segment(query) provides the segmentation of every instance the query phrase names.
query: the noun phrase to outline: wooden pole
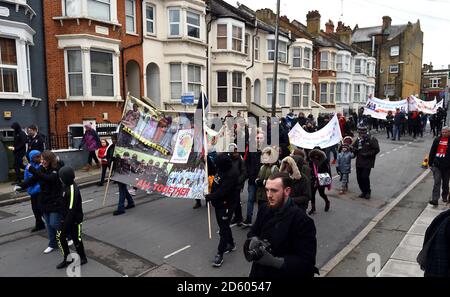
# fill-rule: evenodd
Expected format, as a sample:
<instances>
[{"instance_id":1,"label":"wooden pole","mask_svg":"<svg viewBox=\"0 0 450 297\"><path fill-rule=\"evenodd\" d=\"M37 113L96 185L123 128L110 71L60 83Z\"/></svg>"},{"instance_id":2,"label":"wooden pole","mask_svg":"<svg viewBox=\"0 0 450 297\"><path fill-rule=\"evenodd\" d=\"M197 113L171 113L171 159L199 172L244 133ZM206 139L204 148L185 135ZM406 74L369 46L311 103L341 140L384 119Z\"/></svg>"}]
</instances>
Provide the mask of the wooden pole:
<instances>
[{"instance_id":1,"label":"wooden pole","mask_svg":"<svg viewBox=\"0 0 450 297\"><path fill-rule=\"evenodd\" d=\"M106 199L109 188L110 183L110 179L112 174L114 163L115 162L112 162L110 168L108 176L108 179L105 191L103 202L103 206L105 206Z\"/></svg>"},{"instance_id":2,"label":"wooden pole","mask_svg":"<svg viewBox=\"0 0 450 297\"><path fill-rule=\"evenodd\" d=\"M204 93L203 91L201 95L202 105L202 123L203 143L204 156L205 166L205 175L209 186L208 165L207 161L208 147L207 138L206 134L205 123L205 108ZM211 202L207 202L208 221L208 225L209 239L212 239L211 224L210 203ZM204 193L208 194L208 188L204 188Z\"/></svg>"}]
</instances>

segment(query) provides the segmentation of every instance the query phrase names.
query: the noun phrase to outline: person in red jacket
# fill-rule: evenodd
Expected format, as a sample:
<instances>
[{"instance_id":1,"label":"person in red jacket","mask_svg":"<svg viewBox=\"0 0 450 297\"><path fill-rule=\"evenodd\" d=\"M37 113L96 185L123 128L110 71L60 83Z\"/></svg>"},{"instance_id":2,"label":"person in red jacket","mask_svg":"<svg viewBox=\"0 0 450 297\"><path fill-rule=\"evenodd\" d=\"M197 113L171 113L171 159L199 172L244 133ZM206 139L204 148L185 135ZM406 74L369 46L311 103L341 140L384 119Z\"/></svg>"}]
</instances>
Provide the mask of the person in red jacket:
<instances>
[{"instance_id":1,"label":"person in red jacket","mask_svg":"<svg viewBox=\"0 0 450 297\"><path fill-rule=\"evenodd\" d=\"M101 146L98 151L98 157L100 160L102 168L101 180L100 181L97 185L102 187L105 180L106 173L108 166L108 161L107 156L108 156L107 152L110 145L108 141L104 139L102 139L101 142Z\"/></svg>"}]
</instances>

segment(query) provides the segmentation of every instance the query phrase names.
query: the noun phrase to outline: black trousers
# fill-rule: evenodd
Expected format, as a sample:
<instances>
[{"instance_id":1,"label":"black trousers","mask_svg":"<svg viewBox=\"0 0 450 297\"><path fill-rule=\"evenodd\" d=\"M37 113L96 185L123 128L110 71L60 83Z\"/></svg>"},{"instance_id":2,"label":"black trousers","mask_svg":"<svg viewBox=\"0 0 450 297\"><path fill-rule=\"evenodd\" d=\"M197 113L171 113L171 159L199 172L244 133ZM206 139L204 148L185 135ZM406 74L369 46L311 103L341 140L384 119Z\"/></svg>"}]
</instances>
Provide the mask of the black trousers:
<instances>
[{"instance_id":1,"label":"black trousers","mask_svg":"<svg viewBox=\"0 0 450 297\"><path fill-rule=\"evenodd\" d=\"M327 196L325 193L325 186L321 186L315 187L316 186L311 186L311 203L312 207L315 207L315 196L317 191L318 191L320 196L326 201L329 201Z\"/></svg>"},{"instance_id":2,"label":"black trousers","mask_svg":"<svg viewBox=\"0 0 450 297\"><path fill-rule=\"evenodd\" d=\"M241 198L239 193L237 196L236 202L237 201L235 205L234 212L234 218L238 221L242 221L243 219L242 213Z\"/></svg>"},{"instance_id":3,"label":"black trousers","mask_svg":"<svg viewBox=\"0 0 450 297\"><path fill-rule=\"evenodd\" d=\"M226 250L228 244L234 244L234 242L230 225L231 220L233 212L234 206L227 208L215 208L216 218L219 227L219 231L220 239L218 247L218 254L223 255Z\"/></svg>"},{"instance_id":4,"label":"black trousers","mask_svg":"<svg viewBox=\"0 0 450 297\"><path fill-rule=\"evenodd\" d=\"M23 169L23 157L25 156L25 152L21 153L14 153L14 168L16 176L16 181L18 181L22 180L21 169L22 167Z\"/></svg>"},{"instance_id":5,"label":"black trousers","mask_svg":"<svg viewBox=\"0 0 450 297\"><path fill-rule=\"evenodd\" d=\"M393 128L392 126L390 127L386 127L387 134L387 138L394 138L393 132Z\"/></svg>"},{"instance_id":6,"label":"black trousers","mask_svg":"<svg viewBox=\"0 0 450 297\"><path fill-rule=\"evenodd\" d=\"M371 193L370 180L370 178L371 168L366 168L358 167L356 168L357 180L358 184L362 193L365 194Z\"/></svg>"},{"instance_id":7,"label":"black trousers","mask_svg":"<svg viewBox=\"0 0 450 297\"><path fill-rule=\"evenodd\" d=\"M88 162L89 165L92 165L92 160L94 160L96 164L99 164L99 161L96 155L95 151L89 151Z\"/></svg>"},{"instance_id":8,"label":"black trousers","mask_svg":"<svg viewBox=\"0 0 450 297\"><path fill-rule=\"evenodd\" d=\"M103 184L105 181L107 169L109 168L108 165L104 164L102 164L102 170L100 183Z\"/></svg>"},{"instance_id":9,"label":"black trousers","mask_svg":"<svg viewBox=\"0 0 450 297\"><path fill-rule=\"evenodd\" d=\"M56 237L58 245L63 255L65 260L70 253L67 241L67 235L70 235L70 237L73 241L77 252L81 259L85 259L86 257L81 237L82 227L82 223L76 224L78 223L69 223L64 224L61 228L62 229L57 231Z\"/></svg>"},{"instance_id":10,"label":"black trousers","mask_svg":"<svg viewBox=\"0 0 450 297\"><path fill-rule=\"evenodd\" d=\"M41 207L39 194L34 194L36 195L31 195L31 202L32 210L35 218L36 224L35 222L35 227L40 228L45 227L45 224L42 218L43 214Z\"/></svg>"}]
</instances>

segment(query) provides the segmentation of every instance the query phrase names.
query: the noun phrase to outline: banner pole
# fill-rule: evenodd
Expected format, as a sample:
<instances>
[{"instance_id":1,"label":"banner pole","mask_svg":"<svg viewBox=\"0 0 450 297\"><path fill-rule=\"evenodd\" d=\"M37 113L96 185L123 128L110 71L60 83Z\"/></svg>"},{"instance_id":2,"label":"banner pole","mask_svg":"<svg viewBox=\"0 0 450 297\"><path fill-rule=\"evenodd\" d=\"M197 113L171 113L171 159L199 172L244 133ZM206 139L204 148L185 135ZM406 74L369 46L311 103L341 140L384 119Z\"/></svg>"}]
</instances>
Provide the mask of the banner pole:
<instances>
[{"instance_id":1,"label":"banner pole","mask_svg":"<svg viewBox=\"0 0 450 297\"><path fill-rule=\"evenodd\" d=\"M201 95L202 105L202 119L203 147L204 153L205 169L205 173L206 181L208 181L208 186L209 184L208 167L207 158L208 150L208 146L205 126L205 108L204 93L203 91ZM209 239L212 239L211 224L210 203L211 202L207 202L208 222L208 229ZM205 190L204 188L204 193L208 193L208 188L206 188Z\"/></svg>"},{"instance_id":2,"label":"banner pole","mask_svg":"<svg viewBox=\"0 0 450 297\"><path fill-rule=\"evenodd\" d=\"M114 163L113 161L111 164L111 165L108 176L108 179L105 191L103 202L103 206L105 206L106 199L109 188L110 183L110 179L112 174Z\"/></svg>"}]
</instances>

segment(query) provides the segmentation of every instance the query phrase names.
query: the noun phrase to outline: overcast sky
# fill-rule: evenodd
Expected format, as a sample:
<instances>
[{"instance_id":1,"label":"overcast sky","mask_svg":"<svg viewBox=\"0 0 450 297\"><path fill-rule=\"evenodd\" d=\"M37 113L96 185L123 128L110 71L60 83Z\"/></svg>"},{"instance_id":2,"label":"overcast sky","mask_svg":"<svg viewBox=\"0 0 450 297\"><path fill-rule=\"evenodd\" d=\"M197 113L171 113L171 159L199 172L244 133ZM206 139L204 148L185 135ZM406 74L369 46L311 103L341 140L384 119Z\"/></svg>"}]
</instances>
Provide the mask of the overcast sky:
<instances>
[{"instance_id":1,"label":"overcast sky","mask_svg":"<svg viewBox=\"0 0 450 297\"><path fill-rule=\"evenodd\" d=\"M309 10L319 10L321 17L321 29L325 30L325 23L330 19L333 21L336 28L338 20L342 21L353 29L356 24L360 27L380 26L382 23L382 16L389 15L392 19L392 25L405 24L409 21L415 23L419 18L424 37L424 50L423 63L427 63L432 62L435 69L447 68L450 63L449 52L450 54L450 40L449 36L450 22L450 0L342 0L281 0L281 15L286 15L291 20L296 19L306 25L306 15ZM275 13L276 9L276 0L240 0L238 1L254 10L262 8L271 8ZM225 0L236 7L237 0Z\"/></svg>"}]
</instances>

